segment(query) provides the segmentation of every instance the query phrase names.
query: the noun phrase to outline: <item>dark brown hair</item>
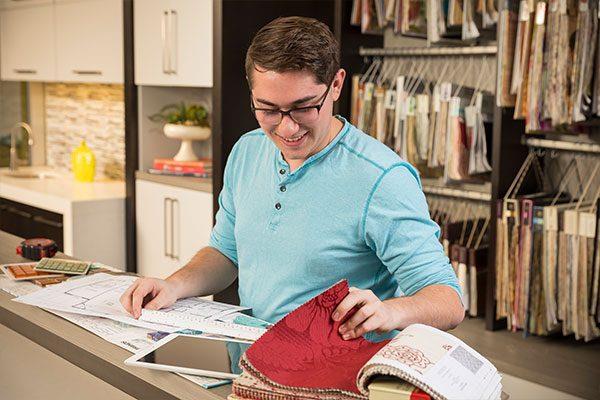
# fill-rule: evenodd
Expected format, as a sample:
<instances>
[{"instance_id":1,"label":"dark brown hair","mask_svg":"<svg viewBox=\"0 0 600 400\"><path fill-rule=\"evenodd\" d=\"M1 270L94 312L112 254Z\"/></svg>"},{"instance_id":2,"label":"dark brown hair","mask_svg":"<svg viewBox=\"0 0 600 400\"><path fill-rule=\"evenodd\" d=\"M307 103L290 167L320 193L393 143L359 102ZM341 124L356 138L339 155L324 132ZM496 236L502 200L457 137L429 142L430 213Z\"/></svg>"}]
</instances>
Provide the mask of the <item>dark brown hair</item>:
<instances>
[{"instance_id":1,"label":"dark brown hair","mask_svg":"<svg viewBox=\"0 0 600 400\"><path fill-rule=\"evenodd\" d=\"M258 68L277 72L302 71L309 71L313 73L318 83L330 84L340 67L339 45L327 25L315 19L294 16L277 18L261 28L254 37L246 55L245 66L246 74L251 85L253 71Z\"/></svg>"}]
</instances>

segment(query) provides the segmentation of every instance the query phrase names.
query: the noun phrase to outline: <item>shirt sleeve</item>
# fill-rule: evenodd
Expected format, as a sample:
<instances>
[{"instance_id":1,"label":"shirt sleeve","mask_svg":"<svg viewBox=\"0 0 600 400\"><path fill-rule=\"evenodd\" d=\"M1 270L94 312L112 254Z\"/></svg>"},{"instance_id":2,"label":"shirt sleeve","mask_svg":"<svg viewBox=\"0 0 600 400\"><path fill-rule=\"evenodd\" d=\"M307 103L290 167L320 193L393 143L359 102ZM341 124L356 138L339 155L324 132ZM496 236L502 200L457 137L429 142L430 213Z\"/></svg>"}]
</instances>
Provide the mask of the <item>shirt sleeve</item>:
<instances>
[{"instance_id":1,"label":"shirt sleeve","mask_svg":"<svg viewBox=\"0 0 600 400\"><path fill-rule=\"evenodd\" d=\"M232 261L238 267L237 247L234 232L236 216L233 190L233 173L235 161L235 154L236 146L234 146L229 157L224 171L223 186L218 199L219 208L216 214L216 223L212 230L209 242L209 246L214 248L220 252Z\"/></svg>"},{"instance_id":2,"label":"shirt sleeve","mask_svg":"<svg viewBox=\"0 0 600 400\"><path fill-rule=\"evenodd\" d=\"M399 287L405 295L412 295L428 285L446 285L455 289L460 297L461 293L457 278L439 240L440 228L430 217L427 205L416 170L409 163L399 163L384 171L375 184L365 208L363 228L366 242L396 279Z\"/></svg>"}]
</instances>

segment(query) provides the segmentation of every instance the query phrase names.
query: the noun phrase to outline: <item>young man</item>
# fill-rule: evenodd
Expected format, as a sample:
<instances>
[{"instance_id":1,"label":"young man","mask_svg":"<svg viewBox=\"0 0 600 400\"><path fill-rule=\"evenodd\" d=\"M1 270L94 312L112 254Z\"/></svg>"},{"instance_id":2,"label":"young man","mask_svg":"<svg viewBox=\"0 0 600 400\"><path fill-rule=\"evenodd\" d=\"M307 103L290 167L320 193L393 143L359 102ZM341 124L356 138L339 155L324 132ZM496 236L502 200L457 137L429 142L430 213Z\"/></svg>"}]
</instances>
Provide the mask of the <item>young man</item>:
<instances>
[{"instance_id":1,"label":"young man","mask_svg":"<svg viewBox=\"0 0 600 400\"><path fill-rule=\"evenodd\" d=\"M464 312L460 299L457 279L439 242L439 227L431 220L416 170L387 147L359 130L340 117L333 117L333 104L340 96L346 72L340 68L338 44L327 26L313 19L290 17L272 21L257 33L247 53L245 66L250 89L251 106L260 128L243 135L233 148L225 168L223 189L219 197L219 209L209 246L200 250L188 264L165 280L140 278L123 294L121 301L125 309L139 318L143 298L150 293L153 298L144 308L157 309L170 305L179 298L218 293L238 278L241 304L252 308L255 316L274 322L341 279L347 279L353 288L331 317L338 321L356 305L359 310L340 327L340 333L346 340L371 332L385 333L418 322L444 329L454 328L463 318Z\"/></svg>"}]
</instances>

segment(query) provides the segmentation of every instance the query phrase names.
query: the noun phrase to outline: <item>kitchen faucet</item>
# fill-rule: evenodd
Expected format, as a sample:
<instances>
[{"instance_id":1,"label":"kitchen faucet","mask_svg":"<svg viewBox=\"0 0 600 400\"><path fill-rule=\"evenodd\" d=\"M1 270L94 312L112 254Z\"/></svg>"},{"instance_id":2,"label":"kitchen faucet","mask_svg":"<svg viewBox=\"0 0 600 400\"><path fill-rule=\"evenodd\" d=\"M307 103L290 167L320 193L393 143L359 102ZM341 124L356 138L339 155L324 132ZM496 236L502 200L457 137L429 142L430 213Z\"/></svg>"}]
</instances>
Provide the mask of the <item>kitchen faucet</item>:
<instances>
[{"instance_id":1,"label":"kitchen faucet","mask_svg":"<svg viewBox=\"0 0 600 400\"><path fill-rule=\"evenodd\" d=\"M32 129L27 123L23 122L19 122L13 126L10 132L11 137L10 146L10 153L9 170L14 171L18 169L18 160L16 145L16 133L18 133L20 127L28 133L28 153L30 161L31 159L31 154L33 143Z\"/></svg>"}]
</instances>

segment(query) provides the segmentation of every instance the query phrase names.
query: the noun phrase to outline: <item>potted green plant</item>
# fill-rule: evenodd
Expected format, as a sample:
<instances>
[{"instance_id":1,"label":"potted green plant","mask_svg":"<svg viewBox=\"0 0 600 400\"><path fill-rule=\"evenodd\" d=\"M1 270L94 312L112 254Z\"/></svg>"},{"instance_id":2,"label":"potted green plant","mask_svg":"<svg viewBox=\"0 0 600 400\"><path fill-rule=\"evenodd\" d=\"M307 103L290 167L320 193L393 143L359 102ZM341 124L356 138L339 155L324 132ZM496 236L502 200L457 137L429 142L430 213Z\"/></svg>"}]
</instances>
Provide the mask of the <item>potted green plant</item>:
<instances>
[{"instance_id":1,"label":"potted green plant","mask_svg":"<svg viewBox=\"0 0 600 400\"><path fill-rule=\"evenodd\" d=\"M183 101L179 104L170 104L165 106L158 112L148 117L151 121L165 123L163 130L165 136L176 139L180 139L182 142L179 150L174 159L178 161L194 161L198 159L192 148L192 140L205 140L209 138L211 134L209 119L209 112L204 106L196 104L186 105Z\"/></svg>"}]
</instances>

